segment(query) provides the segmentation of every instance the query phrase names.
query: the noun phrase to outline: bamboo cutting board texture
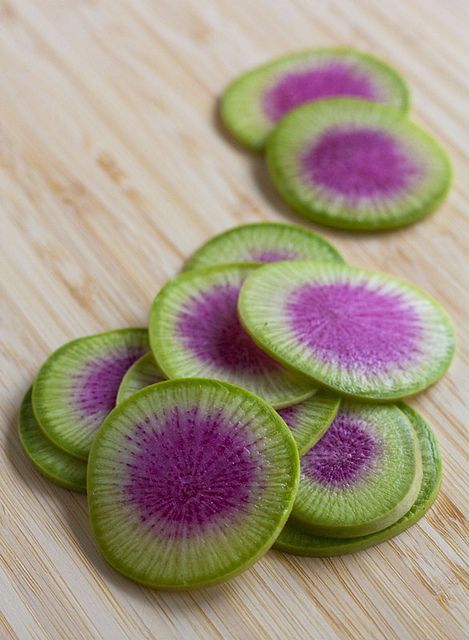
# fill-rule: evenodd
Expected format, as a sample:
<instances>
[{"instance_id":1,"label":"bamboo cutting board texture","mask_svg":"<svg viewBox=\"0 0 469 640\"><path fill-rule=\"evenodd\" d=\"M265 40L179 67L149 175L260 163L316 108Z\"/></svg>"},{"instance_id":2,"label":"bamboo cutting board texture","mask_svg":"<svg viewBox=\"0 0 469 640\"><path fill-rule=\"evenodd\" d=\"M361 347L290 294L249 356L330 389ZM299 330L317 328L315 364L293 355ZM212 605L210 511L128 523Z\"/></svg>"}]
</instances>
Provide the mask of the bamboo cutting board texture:
<instances>
[{"instance_id":1,"label":"bamboo cutting board texture","mask_svg":"<svg viewBox=\"0 0 469 640\"><path fill-rule=\"evenodd\" d=\"M467 309L467 259L469 194L468 5L464 0L413 0L342 2L337 1L169 0L0 0L0 185L2 236L2 506L1 638L46 640L197 639L460 639L465 637L463 518L466 509L463 459L466 418L468 342L464 316ZM401 71L412 88L413 116L448 148L456 171L451 194L438 213L410 228L375 236L322 230L351 263L387 271L412 280L438 298L451 313L458 331L458 355L446 378L411 402L437 431L444 458L443 488L434 507L422 522L394 540L356 555L324 560L288 556L272 551L243 576L220 586L189 593L162 593L141 587L114 572L98 555L90 533L85 498L54 486L33 471L19 447L15 422L19 401L45 358L61 344L79 336L124 326L145 325L151 299L167 279L174 275L190 252L210 236L238 223L265 220L301 221L275 196L261 158L239 148L224 133L217 117L217 96L234 76L252 66L296 48L351 45L385 57Z\"/></svg>"}]
</instances>

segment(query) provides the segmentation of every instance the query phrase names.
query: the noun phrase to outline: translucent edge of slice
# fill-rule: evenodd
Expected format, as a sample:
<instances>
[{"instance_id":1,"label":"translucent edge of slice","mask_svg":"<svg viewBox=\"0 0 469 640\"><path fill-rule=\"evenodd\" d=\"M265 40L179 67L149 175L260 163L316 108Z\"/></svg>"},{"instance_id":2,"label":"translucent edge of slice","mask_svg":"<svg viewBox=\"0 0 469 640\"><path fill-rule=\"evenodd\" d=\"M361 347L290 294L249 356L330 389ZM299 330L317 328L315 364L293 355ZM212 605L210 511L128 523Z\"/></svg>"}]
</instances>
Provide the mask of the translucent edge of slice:
<instances>
[{"instance_id":1,"label":"translucent edge of slice","mask_svg":"<svg viewBox=\"0 0 469 640\"><path fill-rule=\"evenodd\" d=\"M345 261L335 246L326 238L320 234L303 226L296 224L292 224L269 222L260 222L241 225L231 228L211 238L192 253L183 265L183 272L194 269L225 264L229 264L231 262L206 263L202 261L207 249L211 249L215 246L220 243L223 250L223 239L236 235L238 231L248 229L263 231L263 230L272 229L284 230L293 229L297 232L304 234L307 238L324 244L330 252L331 256L331 260L344 263ZM255 263L261 265L266 263Z\"/></svg>"},{"instance_id":2,"label":"translucent edge of slice","mask_svg":"<svg viewBox=\"0 0 469 640\"><path fill-rule=\"evenodd\" d=\"M230 263L201 268L181 273L167 282L155 297L151 305L148 331L151 350L161 370L169 380L184 378L218 379L214 374L213 377L196 374L182 374L174 369L173 349L168 346L168 340L160 335L160 308L165 304L175 286L175 281L186 282L200 275L208 276L232 269L249 270L256 270L262 267L264 263L253 262L247 263ZM317 384L310 376L306 376L287 363L281 363L295 388L295 392L287 395L272 397L270 399L260 398L276 409L283 408L299 403L308 398L317 390ZM220 381L237 387L244 388L240 381L233 382L221 379ZM268 351L260 347L267 355L271 355ZM278 358L272 358L278 362Z\"/></svg>"},{"instance_id":3,"label":"translucent edge of slice","mask_svg":"<svg viewBox=\"0 0 469 640\"><path fill-rule=\"evenodd\" d=\"M324 389L317 389L319 390L303 402L318 403L317 413L314 417L314 421L310 430L305 427L300 430L290 429L297 445L300 456L306 454L322 437L326 432L337 414L341 403L341 398Z\"/></svg>"},{"instance_id":4,"label":"translucent edge of slice","mask_svg":"<svg viewBox=\"0 0 469 640\"><path fill-rule=\"evenodd\" d=\"M88 459L89 448L77 447L73 447L61 440L53 431L48 428L48 422L45 418L41 406L41 393L40 389L43 377L46 377L48 371L53 363L70 347L92 338L96 338L113 334L117 335L132 332L137 332L143 336L148 334L148 329L141 327L131 327L127 328L122 328L81 337L66 343L54 351L46 360L41 367L34 382L32 389L32 401L33 411L40 428L46 437L50 441L61 450L70 455L85 461Z\"/></svg>"},{"instance_id":5,"label":"translucent edge of slice","mask_svg":"<svg viewBox=\"0 0 469 640\"><path fill-rule=\"evenodd\" d=\"M395 107L405 114L410 110L410 91L409 87L400 74L390 65L372 54L346 47L337 47L331 48L325 47L321 48L301 50L260 65L243 73L234 79L225 90L220 101L220 114L222 122L231 135L241 144L253 151L259 152L263 150L270 135L276 124L268 122L267 118L259 116L260 132L247 131L239 121L236 115L237 108L236 94L243 90L243 85L248 84L258 75L276 70L281 64L300 60L314 53L336 55L351 55L362 59L383 70L393 81L396 87L399 86L401 97L401 105ZM314 100L305 104L311 104ZM297 109L304 105L298 105Z\"/></svg>"},{"instance_id":6,"label":"translucent edge of slice","mask_svg":"<svg viewBox=\"0 0 469 640\"><path fill-rule=\"evenodd\" d=\"M163 373L156 362L152 352L148 352L134 363L127 371L123 377L117 393L116 402L116 406L120 404L138 391L148 386L150 386L166 379Z\"/></svg>"},{"instance_id":7,"label":"translucent edge of slice","mask_svg":"<svg viewBox=\"0 0 469 640\"><path fill-rule=\"evenodd\" d=\"M235 577L251 567L271 548L286 523L291 512L298 487L300 472L300 463L298 451L296 444L289 429L274 409L259 397L243 388L229 383L207 378L187 378L183 379L164 381L143 389L132 396L118 406L106 417L93 442L88 462L87 485L89 516L95 540L103 556L110 566L120 573L140 584L163 591L182 591L202 588L218 584ZM290 501L282 511L277 524L271 535L259 549L257 553L232 571L218 578L189 584L179 585L157 584L150 582L144 581L138 576L129 571L123 571L119 563L107 555L101 543L100 528L97 521L97 517L93 502L96 462L100 441L112 427L112 419L115 414L124 410L126 406L139 398L143 398L155 388L174 386L180 384L192 385L197 386L206 385L229 388L241 395L251 402L255 401L271 412L273 418L282 432L289 447L290 459L292 467L292 475Z\"/></svg>"},{"instance_id":8,"label":"translucent edge of slice","mask_svg":"<svg viewBox=\"0 0 469 640\"><path fill-rule=\"evenodd\" d=\"M345 264L337 264L340 266L367 273L371 276L377 274L385 278L396 281L415 292L419 296L428 299L434 307L438 309L443 323L451 339L451 343L447 358L443 361L438 369L421 381L403 388L398 392L351 392L347 389L332 386L318 371L312 372L296 368L283 357L279 355L272 346L271 342L261 337L257 329L252 329L246 319L249 315L248 310L249 304L245 301L253 280L261 271L277 267L288 262L288 261L261 265L257 272L250 274L242 286L238 301L238 311L241 323L247 332L258 346L274 359L290 369L310 378L317 385L352 400L354 399L376 403L392 403L414 395L426 389L439 381L448 370L455 355L456 343L456 334L451 318L444 307L429 293L405 279L383 272ZM293 261L297 264L312 264L316 265L323 264L329 266L335 263L323 263L310 261Z\"/></svg>"},{"instance_id":9,"label":"translucent edge of slice","mask_svg":"<svg viewBox=\"0 0 469 640\"><path fill-rule=\"evenodd\" d=\"M87 466L86 462L74 457L55 446L41 431L34 416L32 408L31 387L26 393L22 401L18 417L18 431L21 444L26 455L35 468L46 478L61 487L82 493L86 493ZM75 473L68 475L65 470L68 466Z\"/></svg>"},{"instance_id":10,"label":"translucent edge of slice","mask_svg":"<svg viewBox=\"0 0 469 640\"><path fill-rule=\"evenodd\" d=\"M332 216L328 212L305 205L298 198L296 190L287 185L277 159L278 149L283 149L283 144L278 144L277 139L282 133L284 127L289 125L290 118L294 118L299 110L308 110L320 103L330 102L331 109L337 103L362 103L367 101L351 98L327 98L320 101L307 103L290 112L281 119L268 138L265 155L268 169L274 187L289 206L297 213L307 219L323 226L359 232L364 231L373 232L388 231L412 224L429 215L437 209L446 198L451 187L453 179L453 169L447 152L433 136L412 121L410 123L444 161L446 179L442 189L429 204L423 204L406 213L387 220L354 220ZM399 112L398 108L378 103L368 103L374 107L389 112ZM405 114L401 113L402 119L407 119Z\"/></svg>"},{"instance_id":11,"label":"translucent edge of slice","mask_svg":"<svg viewBox=\"0 0 469 640\"><path fill-rule=\"evenodd\" d=\"M328 557L355 553L386 541L402 533L422 518L432 506L438 494L441 482L442 466L441 456L437 441L433 432L424 419L413 409L405 403L398 403L398 407L407 417L412 424L416 432L422 457L423 479L421 488L416 500L408 512L391 526L378 532L357 538L345 539L322 537L305 532L288 521L273 547L277 550L295 555L315 557Z\"/></svg>"}]
</instances>

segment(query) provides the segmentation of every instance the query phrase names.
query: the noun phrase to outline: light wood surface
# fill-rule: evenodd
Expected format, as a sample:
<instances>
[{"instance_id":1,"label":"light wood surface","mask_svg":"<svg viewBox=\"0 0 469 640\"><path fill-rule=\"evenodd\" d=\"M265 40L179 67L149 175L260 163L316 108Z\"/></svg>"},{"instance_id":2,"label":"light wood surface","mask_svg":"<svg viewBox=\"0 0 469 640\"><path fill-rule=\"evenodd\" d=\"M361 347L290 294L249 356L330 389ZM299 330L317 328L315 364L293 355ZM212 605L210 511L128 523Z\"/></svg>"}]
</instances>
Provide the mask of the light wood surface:
<instances>
[{"instance_id":1,"label":"light wood surface","mask_svg":"<svg viewBox=\"0 0 469 640\"><path fill-rule=\"evenodd\" d=\"M3 615L0 637L26 639L253 639L416 638L457 640L464 637L464 513L466 509L463 459L467 402L467 262L469 193L468 4L462 0L365 1L173 0L0 0L0 188L2 227L2 481L2 580L0 587ZM452 314L459 335L458 355L446 378L411 402L434 426L445 458L442 491L433 509L421 523L391 542L353 556L325 560L301 558L270 552L247 573L224 585L190 593L163 593L140 587L114 572L98 555L90 533L85 498L52 485L33 470L20 449L14 424L20 399L46 356L62 343L82 335L128 325L145 325L151 298L197 245L233 224L259 220L296 220L269 185L262 158L236 147L223 132L216 114L217 96L237 73L295 48L348 44L383 56L401 71L412 87L413 117L428 128L449 150L456 170L453 190L439 212L411 228L378 236L325 231L352 264L382 269L412 280L438 298Z\"/></svg>"}]
</instances>

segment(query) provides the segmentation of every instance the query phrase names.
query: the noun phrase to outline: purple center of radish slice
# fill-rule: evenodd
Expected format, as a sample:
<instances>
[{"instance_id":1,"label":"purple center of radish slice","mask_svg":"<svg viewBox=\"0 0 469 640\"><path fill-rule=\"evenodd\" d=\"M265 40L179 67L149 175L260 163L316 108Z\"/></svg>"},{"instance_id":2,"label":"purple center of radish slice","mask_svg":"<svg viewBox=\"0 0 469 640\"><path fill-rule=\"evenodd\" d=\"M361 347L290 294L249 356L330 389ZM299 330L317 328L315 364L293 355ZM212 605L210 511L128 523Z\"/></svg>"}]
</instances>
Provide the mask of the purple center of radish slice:
<instances>
[{"instance_id":1,"label":"purple center of radish slice","mask_svg":"<svg viewBox=\"0 0 469 640\"><path fill-rule=\"evenodd\" d=\"M408 152L399 141L384 131L363 127L358 128L342 127L334 127L323 133L318 140L304 150L301 157L302 169L306 180L315 186L319 185L337 194L343 195L350 201L377 196L391 198L408 188L423 174L410 157Z\"/></svg>"},{"instance_id":2,"label":"purple center of radish slice","mask_svg":"<svg viewBox=\"0 0 469 640\"><path fill-rule=\"evenodd\" d=\"M416 312L403 297L398 294L374 290L363 284L337 283L338 284L319 285L307 284L292 292L287 303L287 314L290 326L299 341L311 348L315 356L326 364L330 363L348 370L360 370L364 372L380 373L385 372L395 366L403 366L412 361L419 352L418 344L422 331L419 317Z\"/></svg>"},{"instance_id":3,"label":"purple center of radish slice","mask_svg":"<svg viewBox=\"0 0 469 640\"><path fill-rule=\"evenodd\" d=\"M281 76L278 82L265 93L263 101L264 111L269 119L274 122L278 120L291 110L299 105L322 98L343 96L361 98L372 101L380 101L376 88L366 75L349 65L337 62L332 62L314 69L291 72Z\"/></svg>"},{"instance_id":4,"label":"purple center of radish slice","mask_svg":"<svg viewBox=\"0 0 469 640\"><path fill-rule=\"evenodd\" d=\"M254 374L261 374L265 372L279 369L279 365L260 349L253 341L243 328L239 320L237 312L237 304L240 286L226 285L214 285L211 289L199 293L199 297L191 301L184 312L180 313L177 325L178 333L185 347L204 363L230 372Z\"/></svg>"},{"instance_id":5,"label":"purple center of radish slice","mask_svg":"<svg viewBox=\"0 0 469 640\"><path fill-rule=\"evenodd\" d=\"M379 453L379 445L370 433L365 430L366 426L362 421L340 413L335 419L324 436L301 460L302 473L313 480L325 485L340 487L355 482L364 476Z\"/></svg>"},{"instance_id":6,"label":"purple center of radish slice","mask_svg":"<svg viewBox=\"0 0 469 640\"><path fill-rule=\"evenodd\" d=\"M251 255L251 260L255 262L269 263L286 260L296 259L298 256L295 252L291 251L283 250L262 250L260 251L253 251Z\"/></svg>"},{"instance_id":7,"label":"purple center of radish slice","mask_svg":"<svg viewBox=\"0 0 469 640\"><path fill-rule=\"evenodd\" d=\"M83 417L96 417L97 423L114 408L119 387L123 377L130 366L145 353L145 349L135 347L99 359L95 358L85 363L82 370L74 375L73 386L74 405Z\"/></svg>"},{"instance_id":8,"label":"purple center of radish slice","mask_svg":"<svg viewBox=\"0 0 469 640\"><path fill-rule=\"evenodd\" d=\"M251 437L245 432L243 424L228 422L221 411L209 415L197 407L186 410L175 408L161 416L156 415L137 425L132 436L126 436L133 449L133 454L127 463L129 478L124 490L125 501L134 506L139 520L148 523L155 532L174 537L184 537L201 533L209 524L225 525L248 509L252 493L255 489L262 490L262 461L256 453L255 435Z\"/></svg>"}]
</instances>

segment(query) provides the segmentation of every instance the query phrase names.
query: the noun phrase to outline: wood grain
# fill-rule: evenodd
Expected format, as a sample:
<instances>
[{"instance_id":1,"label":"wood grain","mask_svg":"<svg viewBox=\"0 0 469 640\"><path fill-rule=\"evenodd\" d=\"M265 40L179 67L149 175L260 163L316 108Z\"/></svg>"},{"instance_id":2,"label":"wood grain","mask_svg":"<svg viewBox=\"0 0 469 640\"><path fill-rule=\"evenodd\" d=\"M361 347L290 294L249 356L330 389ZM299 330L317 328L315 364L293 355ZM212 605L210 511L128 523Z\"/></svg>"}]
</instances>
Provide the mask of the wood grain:
<instances>
[{"instance_id":1,"label":"wood grain","mask_svg":"<svg viewBox=\"0 0 469 640\"><path fill-rule=\"evenodd\" d=\"M2 510L1 637L25 639L173 639L376 638L461 639L468 627L464 601L464 514L467 510L464 457L467 387L467 261L469 189L468 4L461 0L413 0L341 2L218 0L128 0L0 0L0 184L2 223ZM452 194L437 214L410 228L380 235L352 234L324 230L351 263L382 269L413 280L440 300L453 315L459 338L458 355L447 377L412 402L431 423L439 438L445 462L442 493L425 520L393 541L354 556L322 560L297 558L272 551L249 572L225 585L191 593L169 594L145 589L114 573L97 554L88 524L85 498L57 488L36 474L21 452L14 425L20 399L47 354L74 337L121 326L145 324L151 298L193 249L211 235L237 223L264 219L295 220L270 187L262 159L238 148L223 133L216 114L216 100L228 81L244 69L295 48L341 44L359 47L384 57L399 68L413 88L413 115L448 147L456 169Z\"/></svg>"}]
</instances>

